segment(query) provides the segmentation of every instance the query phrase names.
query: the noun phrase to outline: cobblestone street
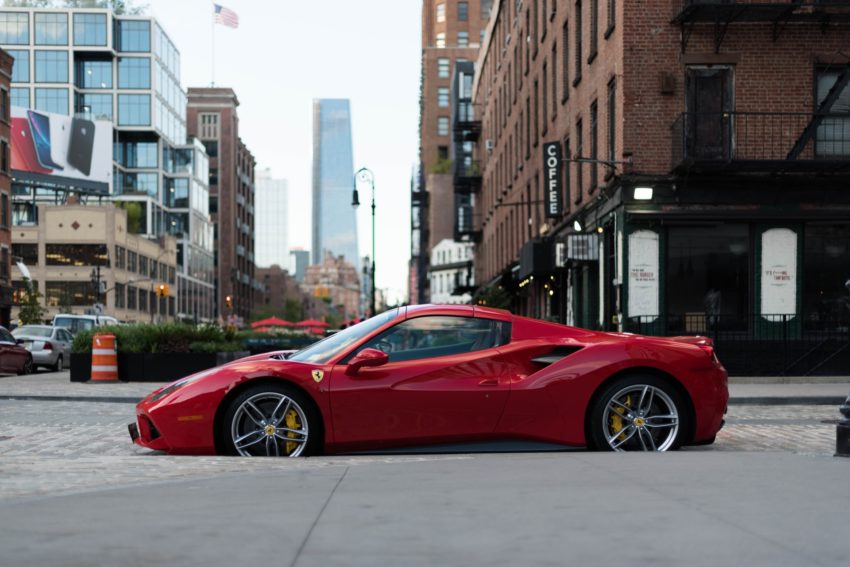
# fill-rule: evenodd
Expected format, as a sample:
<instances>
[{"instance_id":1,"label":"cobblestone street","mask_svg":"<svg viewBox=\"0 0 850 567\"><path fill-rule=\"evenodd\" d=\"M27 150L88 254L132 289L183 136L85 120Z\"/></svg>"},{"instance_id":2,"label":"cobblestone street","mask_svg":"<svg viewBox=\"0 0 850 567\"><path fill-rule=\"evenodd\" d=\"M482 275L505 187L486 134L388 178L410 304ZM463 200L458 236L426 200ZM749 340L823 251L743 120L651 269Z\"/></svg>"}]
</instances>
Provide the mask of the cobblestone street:
<instances>
[{"instance_id":1,"label":"cobblestone street","mask_svg":"<svg viewBox=\"0 0 850 567\"><path fill-rule=\"evenodd\" d=\"M374 462L402 462L410 460L463 459L463 455L331 457L292 461L217 457L173 457L144 450L130 443L126 427L134 418L134 405L130 403L109 403L85 401L21 400L0 400L0 498L81 491L90 489L158 481L232 474L237 472L309 469ZM838 419L836 408L831 406L773 406L731 405L727 417L727 423L713 445L686 449L692 451L781 451L812 455L828 456L834 452L835 426L828 421Z\"/></svg>"}]
</instances>

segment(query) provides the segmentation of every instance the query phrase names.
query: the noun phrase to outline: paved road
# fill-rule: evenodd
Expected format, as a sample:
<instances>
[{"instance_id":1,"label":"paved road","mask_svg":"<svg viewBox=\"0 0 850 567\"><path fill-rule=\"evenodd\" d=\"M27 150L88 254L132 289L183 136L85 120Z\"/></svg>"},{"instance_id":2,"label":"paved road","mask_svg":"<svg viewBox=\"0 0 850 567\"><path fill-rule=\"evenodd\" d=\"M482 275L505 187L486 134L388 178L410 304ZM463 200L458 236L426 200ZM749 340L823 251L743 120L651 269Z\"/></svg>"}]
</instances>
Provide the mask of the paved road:
<instances>
[{"instance_id":1,"label":"paved road","mask_svg":"<svg viewBox=\"0 0 850 567\"><path fill-rule=\"evenodd\" d=\"M820 405L732 405L716 444L667 455L611 455L583 452L330 457L290 460L213 457L172 457L143 450L130 444L125 425L133 419L133 404L90 401L120 390L123 397L143 395L152 384L75 385L89 400L0 400L0 565L223 565L263 563L290 565L553 565L621 562L661 564L833 565L845 561L849 460L834 457L836 407ZM39 384L56 394L70 391L58 377L38 375ZM0 385L0 395L5 393L34 384L16 379Z\"/></svg>"}]
</instances>

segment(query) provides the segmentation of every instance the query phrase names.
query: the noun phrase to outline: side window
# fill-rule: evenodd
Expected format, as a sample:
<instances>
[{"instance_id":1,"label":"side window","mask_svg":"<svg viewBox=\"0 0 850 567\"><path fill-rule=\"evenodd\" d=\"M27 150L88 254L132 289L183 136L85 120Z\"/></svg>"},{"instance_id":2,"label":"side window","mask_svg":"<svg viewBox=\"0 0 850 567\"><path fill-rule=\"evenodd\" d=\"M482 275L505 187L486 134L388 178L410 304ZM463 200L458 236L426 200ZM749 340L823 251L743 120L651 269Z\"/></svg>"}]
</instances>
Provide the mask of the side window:
<instances>
[{"instance_id":1,"label":"side window","mask_svg":"<svg viewBox=\"0 0 850 567\"><path fill-rule=\"evenodd\" d=\"M15 343L16 341L14 337L5 329L0 329L0 341L5 342Z\"/></svg>"},{"instance_id":2,"label":"side window","mask_svg":"<svg viewBox=\"0 0 850 567\"><path fill-rule=\"evenodd\" d=\"M407 320L387 330L358 349L375 348L386 352L389 356L389 362L396 362L432 358L467 353L490 348L504 344L510 336L510 325L504 322L487 319L451 316L426 316Z\"/></svg>"}]
</instances>

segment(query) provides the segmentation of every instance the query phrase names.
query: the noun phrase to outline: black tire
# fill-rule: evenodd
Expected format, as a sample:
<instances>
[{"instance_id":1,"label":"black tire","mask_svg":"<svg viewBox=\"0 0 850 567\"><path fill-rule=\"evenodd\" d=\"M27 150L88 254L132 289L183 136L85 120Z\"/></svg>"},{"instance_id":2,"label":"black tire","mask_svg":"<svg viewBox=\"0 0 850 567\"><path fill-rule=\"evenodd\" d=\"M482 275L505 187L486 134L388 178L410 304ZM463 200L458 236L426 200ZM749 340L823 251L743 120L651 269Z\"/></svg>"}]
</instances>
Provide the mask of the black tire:
<instances>
[{"instance_id":1,"label":"black tire","mask_svg":"<svg viewBox=\"0 0 850 567\"><path fill-rule=\"evenodd\" d=\"M263 383L245 389L230 402L224 414L220 430L223 450L226 454L241 456L308 456L321 454L323 431L321 417L312 400L300 391L286 384ZM235 442L243 438L239 448ZM254 412L259 409L260 415Z\"/></svg>"},{"instance_id":2,"label":"black tire","mask_svg":"<svg viewBox=\"0 0 850 567\"><path fill-rule=\"evenodd\" d=\"M63 360L63 356L60 354L57 359L57 360L56 364L52 366L51 370L55 372L60 372L64 370Z\"/></svg>"},{"instance_id":3,"label":"black tire","mask_svg":"<svg viewBox=\"0 0 850 567\"><path fill-rule=\"evenodd\" d=\"M33 361L31 356L29 356L24 363L18 375L26 375L30 374L34 372Z\"/></svg>"},{"instance_id":4,"label":"black tire","mask_svg":"<svg viewBox=\"0 0 850 567\"><path fill-rule=\"evenodd\" d=\"M588 412L587 434L588 448L604 451L653 450L661 451L678 450L685 441L690 429L691 419L690 410L678 390L665 380L653 375L636 374L622 377L605 386L595 398ZM675 415L676 419L662 417Z\"/></svg>"}]
</instances>

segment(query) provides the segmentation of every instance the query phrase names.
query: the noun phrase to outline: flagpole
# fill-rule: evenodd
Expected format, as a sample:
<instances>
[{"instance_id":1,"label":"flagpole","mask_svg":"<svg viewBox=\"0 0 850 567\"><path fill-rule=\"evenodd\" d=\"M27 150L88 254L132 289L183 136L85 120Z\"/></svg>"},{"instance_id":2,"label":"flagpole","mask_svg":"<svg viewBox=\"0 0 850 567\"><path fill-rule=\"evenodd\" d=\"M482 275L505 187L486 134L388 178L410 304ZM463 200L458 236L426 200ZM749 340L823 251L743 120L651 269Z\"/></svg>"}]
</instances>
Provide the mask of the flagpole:
<instances>
[{"instance_id":1,"label":"flagpole","mask_svg":"<svg viewBox=\"0 0 850 567\"><path fill-rule=\"evenodd\" d=\"M211 33L212 48L211 67L211 87L215 87L215 19L216 21L215 12L215 3L213 3L213 9L211 21L212 22Z\"/></svg>"}]
</instances>

